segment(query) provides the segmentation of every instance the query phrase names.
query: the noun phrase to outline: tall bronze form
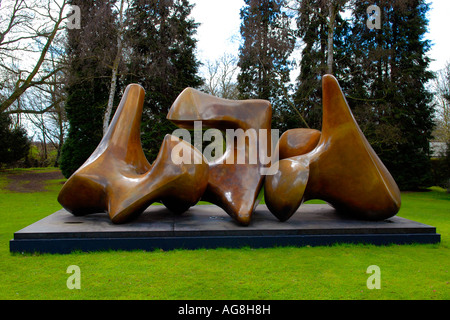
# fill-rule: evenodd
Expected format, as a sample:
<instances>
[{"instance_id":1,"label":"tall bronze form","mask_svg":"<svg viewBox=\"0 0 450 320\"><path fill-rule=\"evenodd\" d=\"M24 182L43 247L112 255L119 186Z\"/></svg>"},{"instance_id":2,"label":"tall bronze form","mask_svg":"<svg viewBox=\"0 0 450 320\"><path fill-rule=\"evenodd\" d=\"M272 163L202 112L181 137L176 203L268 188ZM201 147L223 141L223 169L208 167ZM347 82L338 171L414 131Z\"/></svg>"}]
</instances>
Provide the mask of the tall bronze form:
<instances>
[{"instance_id":1,"label":"tall bronze form","mask_svg":"<svg viewBox=\"0 0 450 320\"><path fill-rule=\"evenodd\" d=\"M271 147L271 120L272 112L270 103L265 100L242 100L238 101L219 98L201 92L191 88L186 88L178 97L169 111L167 118L181 128L194 129L194 121L201 121L203 127L222 130L231 129L241 129L250 135L256 142L256 148L260 154L270 155ZM249 159L250 139L240 140L234 142L232 138L226 140L226 149L223 156L209 163L209 170L208 185L202 199L213 203L221 207L232 217L242 225L250 224L252 214L260 199L258 197L262 188L264 177L261 173L261 168L265 166L259 156L255 164L250 163ZM238 151L245 151L245 161L240 164L237 158ZM260 133L265 135L266 146L260 144Z\"/></svg>"},{"instance_id":2,"label":"tall bronze form","mask_svg":"<svg viewBox=\"0 0 450 320\"><path fill-rule=\"evenodd\" d=\"M310 199L321 199L326 201L339 211L357 219L381 220L394 216L399 210L401 203L400 192L394 180L366 139L357 124L336 79L330 75L324 75L323 80L323 124L320 140L313 150L305 154L297 147L298 155L280 160L278 173L272 176L267 176L265 182L265 201L270 211L282 221L288 220L303 202ZM295 148L289 148L280 143L280 153L295 153Z\"/></svg>"},{"instance_id":3,"label":"tall bronze form","mask_svg":"<svg viewBox=\"0 0 450 320\"><path fill-rule=\"evenodd\" d=\"M61 190L58 199L63 207L75 215L84 215L97 212L108 212L110 219L115 223L125 223L139 214L154 202L159 201L166 205L169 209L177 213L183 212L199 201L207 186L209 166L201 153L191 145L167 134L163 142L156 160L151 166L148 162L142 150L140 138L140 126L143 103L145 92L139 85L129 85L126 90L107 132L97 148L87 161L70 177ZM187 148L191 150L193 159L192 164L175 164L171 159L172 150L180 143L185 144Z\"/></svg>"}]
</instances>

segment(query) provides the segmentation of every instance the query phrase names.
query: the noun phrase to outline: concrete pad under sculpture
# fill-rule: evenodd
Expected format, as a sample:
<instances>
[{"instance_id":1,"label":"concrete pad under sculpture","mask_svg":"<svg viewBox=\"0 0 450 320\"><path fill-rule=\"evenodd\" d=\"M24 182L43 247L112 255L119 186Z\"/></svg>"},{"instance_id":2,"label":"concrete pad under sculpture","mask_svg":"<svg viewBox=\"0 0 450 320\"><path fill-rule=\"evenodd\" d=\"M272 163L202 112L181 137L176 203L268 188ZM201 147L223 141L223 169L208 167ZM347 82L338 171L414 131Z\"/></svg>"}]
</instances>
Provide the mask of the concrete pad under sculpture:
<instances>
[{"instance_id":1,"label":"concrete pad under sculpture","mask_svg":"<svg viewBox=\"0 0 450 320\"><path fill-rule=\"evenodd\" d=\"M440 243L440 235L436 233L436 228L399 217L393 217L384 221L365 221L350 219L338 215L334 209L327 205L305 204L299 208L298 212L288 221L282 223L271 214L265 205L260 205L256 208L251 224L244 228L236 223L230 216L216 205L196 205L182 215L175 215L163 206L152 205L134 220L122 225L113 224L106 213L100 213L84 216L74 216L63 209L14 233L14 239L10 241L10 252L30 252L69 253L74 251L123 250L145 250L198 249L226 247L239 248L243 247L260 248L288 246L302 246L331 245L337 243L363 243L377 245L421 243Z\"/></svg>"}]
</instances>

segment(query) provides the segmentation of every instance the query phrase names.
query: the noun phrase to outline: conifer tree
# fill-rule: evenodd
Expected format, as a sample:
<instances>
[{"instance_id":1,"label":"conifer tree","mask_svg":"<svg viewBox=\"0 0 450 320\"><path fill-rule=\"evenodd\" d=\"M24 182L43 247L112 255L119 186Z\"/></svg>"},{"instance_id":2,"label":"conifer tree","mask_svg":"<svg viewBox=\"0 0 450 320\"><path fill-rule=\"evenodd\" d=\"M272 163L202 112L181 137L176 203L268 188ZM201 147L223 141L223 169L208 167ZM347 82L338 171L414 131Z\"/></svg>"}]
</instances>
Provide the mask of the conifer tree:
<instances>
[{"instance_id":1,"label":"conifer tree","mask_svg":"<svg viewBox=\"0 0 450 320\"><path fill-rule=\"evenodd\" d=\"M70 4L79 6L81 13L81 29L68 29L67 49L67 57L69 65L67 72L66 87L67 99L65 107L69 124L68 136L62 149L61 162L60 167L64 176L68 177L83 164L99 144L103 135L102 125L105 109L108 101L111 78L111 70L109 66L114 58L116 42L115 17L112 9L113 1L107 0L73 0Z\"/></svg>"},{"instance_id":2,"label":"conifer tree","mask_svg":"<svg viewBox=\"0 0 450 320\"><path fill-rule=\"evenodd\" d=\"M241 10L241 35L243 39L243 44L240 48L239 62L240 72L238 76L238 89L242 99L258 98L268 100L272 103L273 115L273 128L286 129L286 120L292 117L292 111L286 101L288 96L291 64L289 57L294 48L295 38L290 26L290 18L284 9L285 1L281 0L245 0L245 5Z\"/></svg>"},{"instance_id":3,"label":"conifer tree","mask_svg":"<svg viewBox=\"0 0 450 320\"><path fill-rule=\"evenodd\" d=\"M381 0L376 3L380 10L381 28L369 28L367 22L369 18L367 10L374 2L369 0L347 1L351 8L352 14L349 22L344 21L338 14L334 31L334 62L333 73L340 83L359 126L402 189L414 189L428 185L430 181L429 142L433 125L432 118L431 95L426 85L433 75L428 69L430 60L426 55L431 45L425 38L428 21L426 15L429 7L425 0ZM295 101L310 126L317 129L321 129L321 78L324 73L329 72L327 42L329 29L327 29L326 9L330 3L339 3L339 0L298 0L298 31L304 45Z\"/></svg>"},{"instance_id":4,"label":"conifer tree","mask_svg":"<svg viewBox=\"0 0 450 320\"><path fill-rule=\"evenodd\" d=\"M428 186L431 181L429 154L429 143L433 127L432 114L432 95L425 84L434 77L428 69L430 61L426 54L430 48L430 42L424 38L428 22L426 15L430 7L424 0L383 0L378 3L381 14L381 28L370 30L366 27L367 15L367 7L373 3L369 1L356 1L354 11L354 25L352 33L348 35L348 43L352 49L353 64L349 66L350 71L346 79L348 100L363 131L402 189L415 189Z\"/></svg>"},{"instance_id":5,"label":"conifer tree","mask_svg":"<svg viewBox=\"0 0 450 320\"><path fill-rule=\"evenodd\" d=\"M8 113L4 112L0 112L0 167L5 164L10 164L15 162L23 158L28 154L30 146L30 142L26 132L25 128L13 124L11 117Z\"/></svg>"},{"instance_id":6,"label":"conifer tree","mask_svg":"<svg viewBox=\"0 0 450 320\"><path fill-rule=\"evenodd\" d=\"M322 99L321 80L322 76L327 73L333 74L340 82L344 79L339 76L345 71L343 65L345 60L347 59L345 50L344 37L348 31L349 27L348 23L341 17L341 13L348 1L340 0L297 0L297 33L303 45L302 53L300 63L300 73L297 79L297 83L296 90L294 94L294 102L298 109L305 119L309 127L320 130L322 119Z\"/></svg>"},{"instance_id":7,"label":"conifer tree","mask_svg":"<svg viewBox=\"0 0 450 320\"><path fill-rule=\"evenodd\" d=\"M126 36L126 40L129 52L129 70L130 76L126 79L126 83L138 83L143 86L146 92L142 122L142 132L141 141L147 157L151 161L155 159L165 135L172 133L176 127L166 119L167 113L172 104L180 93L187 87L199 87L202 83L201 78L197 75L199 64L195 56L196 41L194 37L198 24L189 16L193 6L186 0L168 0L164 1L152 0L134 0L130 4L127 14L127 22L128 28Z\"/></svg>"}]
</instances>

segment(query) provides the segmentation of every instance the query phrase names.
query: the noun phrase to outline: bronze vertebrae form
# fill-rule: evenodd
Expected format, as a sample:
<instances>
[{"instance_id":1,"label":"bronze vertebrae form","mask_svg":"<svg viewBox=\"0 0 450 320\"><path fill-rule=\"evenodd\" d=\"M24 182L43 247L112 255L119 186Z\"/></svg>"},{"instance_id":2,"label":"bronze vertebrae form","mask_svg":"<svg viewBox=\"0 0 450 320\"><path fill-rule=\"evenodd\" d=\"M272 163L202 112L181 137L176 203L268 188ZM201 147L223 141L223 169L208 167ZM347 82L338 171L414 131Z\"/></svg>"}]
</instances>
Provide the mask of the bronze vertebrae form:
<instances>
[{"instance_id":1,"label":"bronze vertebrae form","mask_svg":"<svg viewBox=\"0 0 450 320\"><path fill-rule=\"evenodd\" d=\"M165 136L155 161L150 165L142 150L140 138L140 124L145 92L139 85L133 84L128 86L107 132L93 154L67 181L60 192L58 200L63 207L74 215L83 215L106 211L113 223L124 223L134 218L155 202L163 203L171 212L181 214L201 200L208 201L222 208L241 225L249 225L254 211L263 193L267 207L280 221L287 221L307 199L320 199L326 201L340 213L348 215L355 219L383 220L393 216L399 211L401 203L400 192L394 180L363 135L352 114L336 79L330 75L325 75L322 80L323 92L323 114L322 131L307 129L294 129L286 131L278 141L279 158L277 173L270 175L261 175L262 162L239 164L235 161L239 149L248 147L247 139L237 144L227 141L224 153L221 159L209 162L200 151L187 142L171 135ZM178 97L170 109L167 118L181 128L192 129L196 121L200 121L205 128L254 130L264 129L270 142L272 112L270 103L265 100L229 100L215 97L187 87ZM184 150L190 150L193 161L186 163L175 163L171 158L171 153L180 143ZM270 154L272 147L268 144L260 147Z\"/></svg>"}]
</instances>

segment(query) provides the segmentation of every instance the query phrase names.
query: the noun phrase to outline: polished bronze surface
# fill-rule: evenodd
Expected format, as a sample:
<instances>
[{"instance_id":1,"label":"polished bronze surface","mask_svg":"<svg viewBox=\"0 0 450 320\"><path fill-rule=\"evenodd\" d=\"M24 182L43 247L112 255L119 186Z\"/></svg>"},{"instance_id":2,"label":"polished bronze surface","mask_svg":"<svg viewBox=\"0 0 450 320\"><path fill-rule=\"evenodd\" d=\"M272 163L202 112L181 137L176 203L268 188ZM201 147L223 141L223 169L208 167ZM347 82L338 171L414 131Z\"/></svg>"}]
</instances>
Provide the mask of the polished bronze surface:
<instances>
[{"instance_id":1,"label":"polished bronze surface","mask_svg":"<svg viewBox=\"0 0 450 320\"><path fill-rule=\"evenodd\" d=\"M195 121L201 121L204 128L215 128L220 130L233 129L241 129L253 137L257 146L249 146L250 139L240 140L226 139L226 149L223 156L209 163L209 171L208 186L202 199L213 203L221 207L231 216L242 225L248 225L251 220L251 216L258 203L264 177L261 173L261 168L265 166L259 156L253 164L250 160L249 149L253 147L260 153L270 156L271 146L271 120L272 112L270 103L265 100L230 100L215 97L187 87L178 97L169 111L167 118L181 128L192 129ZM245 151L245 161L238 163L238 152ZM267 145L260 144L261 137L267 140Z\"/></svg>"},{"instance_id":2,"label":"polished bronze surface","mask_svg":"<svg viewBox=\"0 0 450 320\"><path fill-rule=\"evenodd\" d=\"M139 85L129 85L125 93L107 132L97 148L87 161L68 179L59 194L58 200L64 208L76 215L82 215L98 212L108 212L113 223L122 223L130 220L143 211L153 202L161 202L174 212L181 213L197 203L204 192L206 188L209 167L201 153L191 145L171 135L165 137L156 160L151 166L148 162L142 150L140 138L140 126L143 103L145 92ZM174 164L171 158L172 150L180 144L192 152L193 164Z\"/></svg>"},{"instance_id":3,"label":"polished bronze surface","mask_svg":"<svg viewBox=\"0 0 450 320\"><path fill-rule=\"evenodd\" d=\"M353 116L336 79L330 75L324 75L323 80L323 124L321 136L317 146L309 153L280 160L278 173L272 176L267 176L265 183L265 201L272 213L282 221L287 220L295 212L302 202L311 199L321 199L327 201L339 211L357 219L382 220L394 216L399 210L401 203L400 192L394 180L374 151L362 133Z\"/></svg>"},{"instance_id":4,"label":"polished bronze surface","mask_svg":"<svg viewBox=\"0 0 450 320\"><path fill-rule=\"evenodd\" d=\"M241 225L248 225L259 202L263 185L266 204L271 212L281 221L288 220L304 201L312 199L322 199L334 206L338 211L357 219L380 220L391 217L397 213L401 204L400 192L393 178L373 150L356 123L337 81L332 75L324 75L323 80L323 123L322 132L309 129L295 129L286 131L277 143L279 151L278 171L269 173L263 170L271 166L271 106L267 100L230 100L218 98L191 88L184 89L170 108L167 118L181 128L192 129L199 125L201 129L214 128L226 132L226 144L223 153L210 161L197 149L189 143L172 135L166 135L154 164L148 162L142 150L140 138L140 124L145 92L138 84L128 86L109 128L99 145L90 157L67 181L60 192L58 199L64 208L76 215L83 215L99 212L107 212L114 223L124 223L137 216L154 202L161 202L174 213L182 213L202 199L214 203L223 209Z\"/></svg>"},{"instance_id":5,"label":"polished bronze surface","mask_svg":"<svg viewBox=\"0 0 450 320\"><path fill-rule=\"evenodd\" d=\"M321 132L317 130L311 129L297 128L299 129L291 129L284 132L281 136L278 143L279 157L280 160L308 153L313 150L317 145L319 141L321 136Z\"/></svg>"}]
</instances>

